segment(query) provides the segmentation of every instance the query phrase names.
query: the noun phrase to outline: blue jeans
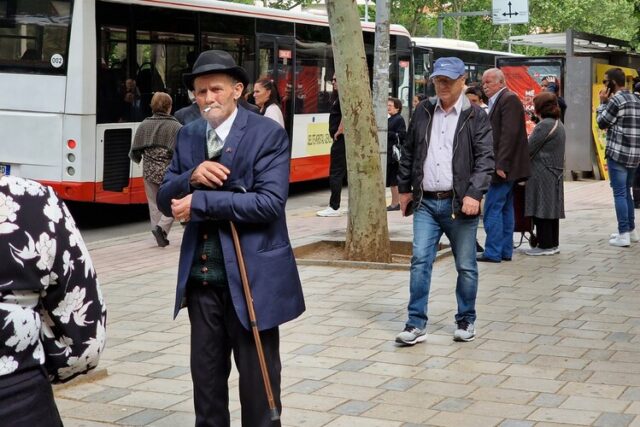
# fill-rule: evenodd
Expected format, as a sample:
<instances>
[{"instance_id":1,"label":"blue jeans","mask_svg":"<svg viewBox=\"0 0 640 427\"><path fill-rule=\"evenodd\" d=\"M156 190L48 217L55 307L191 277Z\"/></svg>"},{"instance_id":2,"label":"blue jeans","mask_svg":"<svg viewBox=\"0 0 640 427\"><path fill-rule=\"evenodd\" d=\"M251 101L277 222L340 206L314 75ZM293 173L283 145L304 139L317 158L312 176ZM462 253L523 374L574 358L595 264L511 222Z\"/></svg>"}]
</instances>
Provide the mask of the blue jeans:
<instances>
[{"instance_id":1,"label":"blue jeans","mask_svg":"<svg viewBox=\"0 0 640 427\"><path fill-rule=\"evenodd\" d=\"M476 259L476 236L478 224L478 217L472 218L463 218L459 216L452 220L452 199L437 200L433 199L423 199L418 208L414 213L413 226L413 255L411 260L410 281L410 298L408 306L408 320L406 325L425 329L427 322L428 299L433 265L435 259L440 238L444 232L450 241L458 275L456 286L456 296L458 307L458 311L455 317L456 321L465 320L474 324L476 317L475 305L478 283L478 271Z\"/></svg>"},{"instance_id":2,"label":"blue jeans","mask_svg":"<svg viewBox=\"0 0 640 427\"><path fill-rule=\"evenodd\" d=\"M607 159L607 164L610 180L610 184L613 191L615 209L618 225L618 231L620 234L634 230L635 226L634 205L631 193L636 168L629 168L611 159Z\"/></svg>"},{"instance_id":3,"label":"blue jeans","mask_svg":"<svg viewBox=\"0 0 640 427\"><path fill-rule=\"evenodd\" d=\"M515 226L513 200L513 182L508 181L503 183L491 184L488 191L485 199L483 220L486 236L484 256L493 260L499 261L512 258L513 250L513 234Z\"/></svg>"}]
</instances>

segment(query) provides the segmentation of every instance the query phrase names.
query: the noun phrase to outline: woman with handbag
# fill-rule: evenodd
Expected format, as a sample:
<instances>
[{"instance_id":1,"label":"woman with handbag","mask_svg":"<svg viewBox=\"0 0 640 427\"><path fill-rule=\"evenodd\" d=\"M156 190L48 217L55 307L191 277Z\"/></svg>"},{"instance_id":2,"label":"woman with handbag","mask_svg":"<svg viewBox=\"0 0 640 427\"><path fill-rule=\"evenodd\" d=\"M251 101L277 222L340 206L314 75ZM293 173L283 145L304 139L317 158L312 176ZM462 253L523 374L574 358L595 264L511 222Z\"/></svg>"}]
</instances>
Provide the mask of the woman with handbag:
<instances>
[{"instance_id":1,"label":"woman with handbag","mask_svg":"<svg viewBox=\"0 0 640 427\"><path fill-rule=\"evenodd\" d=\"M537 246L524 253L532 256L553 255L559 253L559 219L564 218L563 176L564 170L565 141L566 137L564 127L560 120L561 112L556 95L550 92L542 92L535 96L533 101L536 114L540 120L529 137L529 151L531 163L531 178L526 182L525 199L525 216L532 217L537 237Z\"/></svg>"},{"instance_id":2,"label":"woman with handbag","mask_svg":"<svg viewBox=\"0 0 640 427\"><path fill-rule=\"evenodd\" d=\"M391 188L391 204L387 207L387 211L400 211L398 186L398 182L397 178L400 155L400 149L406 137L406 125L404 119L401 114L402 108L402 102L396 98L388 98L387 108L389 116L388 121L387 160L386 186Z\"/></svg>"}]
</instances>

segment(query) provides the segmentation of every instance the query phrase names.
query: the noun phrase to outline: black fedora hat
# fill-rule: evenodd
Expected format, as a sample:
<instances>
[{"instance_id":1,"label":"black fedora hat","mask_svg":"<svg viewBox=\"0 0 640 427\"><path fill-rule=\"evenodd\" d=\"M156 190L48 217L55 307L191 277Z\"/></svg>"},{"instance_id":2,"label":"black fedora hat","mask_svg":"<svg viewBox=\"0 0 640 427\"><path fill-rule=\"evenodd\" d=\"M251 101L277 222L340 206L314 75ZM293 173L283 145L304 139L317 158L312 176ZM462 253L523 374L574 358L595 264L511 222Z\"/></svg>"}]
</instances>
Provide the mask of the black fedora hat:
<instances>
[{"instance_id":1,"label":"black fedora hat","mask_svg":"<svg viewBox=\"0 0 640 427\"><path fill-rule=\"evenodd\" d=\"M203 75L220 73L229 75L235 78L247 87L249 80L247 73L242 67L236 65L235 60L228 52L219 50L209 50L201 53L196 60L193 66L192 72L183 74L183 81L189 90L194 91L193 83L195 78Z\"/></svg>"}]
</instances>

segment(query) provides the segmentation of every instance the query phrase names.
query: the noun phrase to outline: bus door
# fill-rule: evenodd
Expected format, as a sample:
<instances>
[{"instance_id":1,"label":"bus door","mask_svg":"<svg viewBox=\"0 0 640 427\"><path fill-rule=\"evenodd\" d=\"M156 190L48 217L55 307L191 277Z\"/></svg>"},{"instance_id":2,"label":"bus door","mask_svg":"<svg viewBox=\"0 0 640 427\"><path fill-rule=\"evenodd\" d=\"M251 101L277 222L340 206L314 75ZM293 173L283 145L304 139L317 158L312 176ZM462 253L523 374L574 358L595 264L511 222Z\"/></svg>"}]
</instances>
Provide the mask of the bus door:
<instances>
[{"instance_id":1,"label":"bus door","mask_svg":"<svg viewBox=\"0 0 640 427\"><path fill-rule=\"evenodd\" d=\"M414 79L413 93L414 95L421 94L428 96L434 96L435 92L429 83L429 76L431 72L433 57L433 51L428 48L417 46L413 46L413 69Z\"/></svg>"},{"instance_id":2,"label":"bus door","mask_svg":"<svg viewBox=\"0 0 640 427\"><path fill-rule=\"evenodd\" d=\"M295 60L294 38L290 37L258 34L258 59L256 80L263 78L268 78L273 80L277 88L280 99L280 104L284 118L286 130L291 139L292 134L292 128L295 104L294 103L295 95L294 91L295 83L295 74L293 65Z\"/></svg>"}]
</instances>

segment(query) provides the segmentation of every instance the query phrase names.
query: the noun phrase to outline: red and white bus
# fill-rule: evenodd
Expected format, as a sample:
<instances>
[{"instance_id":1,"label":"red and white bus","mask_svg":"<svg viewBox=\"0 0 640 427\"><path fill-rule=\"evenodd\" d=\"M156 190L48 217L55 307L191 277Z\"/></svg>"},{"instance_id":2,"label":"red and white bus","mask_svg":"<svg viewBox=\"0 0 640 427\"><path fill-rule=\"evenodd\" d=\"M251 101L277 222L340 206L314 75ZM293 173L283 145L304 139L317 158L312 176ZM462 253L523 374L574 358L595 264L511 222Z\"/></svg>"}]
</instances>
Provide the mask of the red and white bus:
<instances>
[{"instance_id":1,"label":"red and white bus","mask_svg":"<svg viewBox=\"0 0 640 427\"><path fill-rule=\"evenodd\" d=\"M330 34L326 17L210 0L0 0L0 125L3 135L0 145L0 171L34 179L52 186L66 200L124 204L146 202L140 167L129 160L128 154L138 123L150 114L149 101L154 91L165 91L172 96L175 110L191 103L180 77L190 69L189 60L205 49L228 50L253 78L269 77L275 80L284 99L283 108L287 130L291 138L291 182L327 177L331 142L328 134L328 113L332 88L333 64ZM411 40L404 27L392 25L390 46L390 95L398 97L408 106L412 90L410 86ZM363 24L366 53L371 65L373 57L374 23Z\"/></svg>"}]
</instances>

